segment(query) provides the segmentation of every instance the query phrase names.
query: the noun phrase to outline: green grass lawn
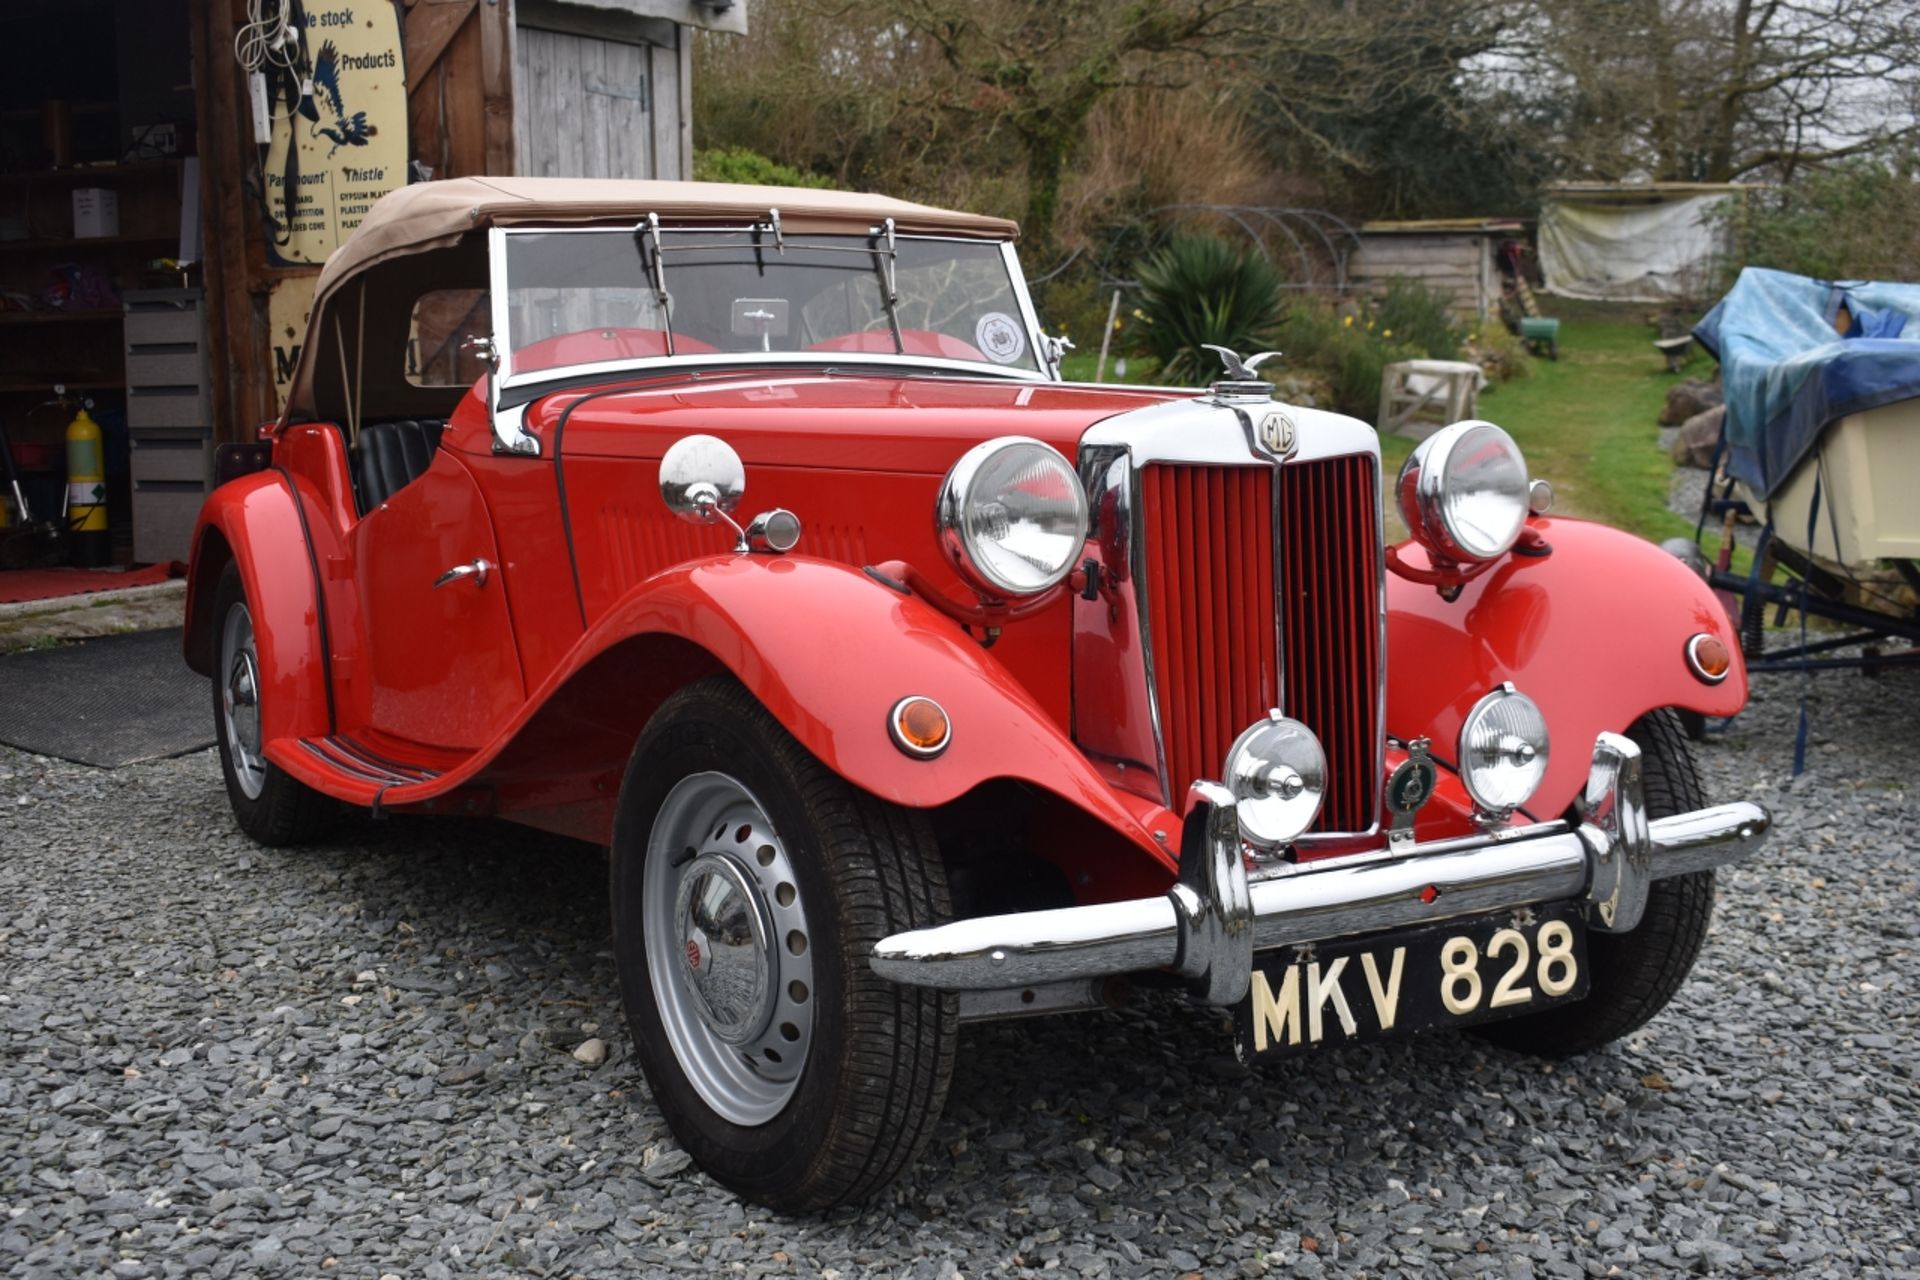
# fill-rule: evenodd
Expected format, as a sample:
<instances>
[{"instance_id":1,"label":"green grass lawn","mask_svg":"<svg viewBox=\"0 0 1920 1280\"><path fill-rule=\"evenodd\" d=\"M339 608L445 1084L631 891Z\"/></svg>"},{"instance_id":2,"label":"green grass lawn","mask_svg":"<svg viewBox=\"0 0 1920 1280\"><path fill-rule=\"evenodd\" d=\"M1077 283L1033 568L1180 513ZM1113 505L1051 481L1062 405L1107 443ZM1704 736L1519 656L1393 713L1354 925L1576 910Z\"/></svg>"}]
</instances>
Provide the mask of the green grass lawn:
<instances>
[{"instance_id":1,"label":"green grass lawn","mask_svg":"<svg viewBox=\"0 0 1920 1280\"><path fill-rule=\"evenodd\" d=\"M1549 481L1555 488L1557 512L1603 521L1655 541L1693 533L1693 520L1670 512L1667 501L1673 464L1657 443L1657 422L1668 389L1685 375L1668 374L1637 307L1626 317L1617 309L1582 308L1595 314L1562 319L1558 361L1533 360L1527 376L1490 387L1480 397L1479 414L1509 431L1525 453L1531 474ZM1394 466L1410 451L1412 442L1391 440ZM1696 356L1696 375L1711 368L1705 356Z\"/></svg>"},{"instance_id":2,"label":"green grass lawn","mask_svg":"<svg viewBox=\"0 0 1920 1280\"><path fill-rule=\"evenodd\" d=\"M1119 353L1111 352L1107 360L1104 381L1108 383L1147 384L1157 382L1158 361L1150 357L1131 355L1126 357L1126 370L1123 378L1115 368ZM1099 354L1097 348L1084 352L1076 350L1068 353L1062 362L1062 375L1065 380L1075 382L1093 382L1099 363Z\"/></svg>"}]
</instances>

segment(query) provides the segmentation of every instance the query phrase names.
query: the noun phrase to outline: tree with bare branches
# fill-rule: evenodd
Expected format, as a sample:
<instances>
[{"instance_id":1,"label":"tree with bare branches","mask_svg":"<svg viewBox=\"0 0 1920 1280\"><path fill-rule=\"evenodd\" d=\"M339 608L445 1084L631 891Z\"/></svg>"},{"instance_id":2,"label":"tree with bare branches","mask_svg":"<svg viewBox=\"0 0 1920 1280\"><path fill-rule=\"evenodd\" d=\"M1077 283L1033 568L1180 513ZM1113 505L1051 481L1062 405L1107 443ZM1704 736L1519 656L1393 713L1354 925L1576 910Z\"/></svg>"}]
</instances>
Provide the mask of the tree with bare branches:
<instances>
[{"instance_id":1,"label":"tree with bare branches","mask_svg":"<svg viewBox=\"0 0 1920 1280\"><path fill-rule=\"evenodd\" d=\"M1533 9L1517 71L1566 104L1560 144L1569 168L1585 176L1619 178L1637 169L1657 180L1789 180L1804 166L1893 149L1920 132L1914 109L1920 90L1920 5L1911 0L1542 0Z\"/></svg>"},{"instance_id":2,"label":"tree with bare branches","mask_svg":"<svg viewBox=\"0 0 1920 1280\"><path fill-rule=\"evenodd\" d=\"M931 43L960 81L974 87L965 109L992 113L1021 144L1027 187L1023 232L1035 248L1034 261L1043 267L1055 257L1055 224L1067 162L1095 108L1115 90L1176 87L1206 73L1207 66L1233 60L1259 32L1264 6L1259 0L1013 0L893 0L890 8L909 32Z\"/></svg>"}]
</instances>

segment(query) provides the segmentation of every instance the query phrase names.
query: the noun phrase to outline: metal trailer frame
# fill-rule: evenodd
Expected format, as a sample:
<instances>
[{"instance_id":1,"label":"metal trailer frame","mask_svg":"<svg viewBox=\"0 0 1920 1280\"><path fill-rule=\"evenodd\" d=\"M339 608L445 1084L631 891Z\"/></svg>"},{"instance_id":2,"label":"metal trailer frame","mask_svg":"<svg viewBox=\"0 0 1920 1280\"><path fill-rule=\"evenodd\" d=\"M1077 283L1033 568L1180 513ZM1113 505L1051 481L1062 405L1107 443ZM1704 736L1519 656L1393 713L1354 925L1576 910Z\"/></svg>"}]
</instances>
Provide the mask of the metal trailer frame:
<instances>
[{"instance_id":1,"label":"metal trailer frame","mask_svg":"<svg viewBox=\"0 0 1920 1280\"><path fill-rule=\"evenodd\" d=\"M1920 667L1920 613L1906 617L1863 608L1835 596L1851 580L1824 567L1774 537L1770 525L1764 528L1753 574L1731 573L1724 555L1720 563L1707 568L1706 579L1716 592L1740 600L1736 621L1748 672L1814 671L1855 669L1872 676L1888 668ZM1748 511L1746 503L1732 494L1732 480L1726 480L1720 497L1715 494L1725 433L1717 448L1694 539L1695 550L1705 559L1699 543L1709 516L1721 516L1729 528L1722 547L1731 547L1731 516ZM1781 648L1766 650L1761 622L1767 606L1775 607L1775 626L1783 625L1790 613L1798 611L1803 619L1800 642ZM1812 616L1856 629L1848 634L1808 640L1804 621ZM1920 591L1920 563L1896 560L1896 566L1911 585ZM1878 641L1903 639L1915 648L1890 654L1881 652ZM1793 581L1785 584L1770 581L1774 567L1785 569ZM1821 656L1860 645L1858 656L1833 657Z\"/></svg>"}]
</instances>

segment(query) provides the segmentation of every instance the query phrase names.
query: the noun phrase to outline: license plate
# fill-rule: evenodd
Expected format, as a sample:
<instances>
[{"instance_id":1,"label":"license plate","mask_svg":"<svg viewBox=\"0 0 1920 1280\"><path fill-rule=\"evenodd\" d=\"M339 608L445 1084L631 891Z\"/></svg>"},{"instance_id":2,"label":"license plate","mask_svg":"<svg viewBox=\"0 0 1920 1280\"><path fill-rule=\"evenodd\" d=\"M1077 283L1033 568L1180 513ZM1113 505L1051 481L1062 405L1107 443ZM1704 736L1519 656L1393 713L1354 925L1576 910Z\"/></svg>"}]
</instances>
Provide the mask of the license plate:
<instances>
[{"instance_id":1,"label":"license plate","mask_svg":"<svg viewBox=\"0 0 1920 1280\"><path fill-rule=\"evenodd\" d=\"M1557 904L1352 941L1325 942L1255 954L1250 991L1236 1009L1236 1053L1243 1060L1447 1027L1464 1027L1531 1012L1580 999L1588 992L1585 920L1573 904Z\"/></svg>"}]
</instances>

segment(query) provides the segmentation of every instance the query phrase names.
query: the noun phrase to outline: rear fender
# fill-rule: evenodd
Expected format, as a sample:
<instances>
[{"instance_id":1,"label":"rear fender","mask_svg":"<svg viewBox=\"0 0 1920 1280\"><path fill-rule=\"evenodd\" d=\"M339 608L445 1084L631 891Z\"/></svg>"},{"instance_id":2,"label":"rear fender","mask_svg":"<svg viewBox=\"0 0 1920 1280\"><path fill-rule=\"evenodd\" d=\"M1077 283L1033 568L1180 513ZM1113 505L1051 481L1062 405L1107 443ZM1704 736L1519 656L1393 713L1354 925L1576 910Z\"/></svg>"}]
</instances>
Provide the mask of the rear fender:
<instances>
[{"instance_id":1,"label":"rear fender","mask_svg":"<svg viewBox=\"0 0 1920 1280\"><path fill-rule=\"evenodd\" d=\"M1014 778L1056 795L1172 868L1171 856L1153 840L1144 803L1115 793L1027 691L987 652L931 607L843 564L796 556L729 555L682 565L639 584L606 613L534 698L541 706L491 771L521 775L557 750L582 757L603 754L583 742L616 718L610 709L648 713L675 686L705 669L732 673L828 768L866 791L906 807L931 808L950 803L993 779ZM934 760L910 758L893 744L887 726L891 707L910 694L927 696L945 708L953 728L950 746ZM563 746L554 730L563 725L580 737Z\"/></svg>"},{"instance_id":2,"label":"rear fender","mask_svg":"<svg viewBox=\"0 0 1920 1280\"><path fill-rule=\"evenodd\" d=\"M1528 809L1540 818L1558 817L1569 808L1586 780L1593 742L1601 731L1621 732L1650 710L1669 705L1721 718L1739 711L1747 699L1747 677L1732 622L1705 583L1675 557L1632 535L1586 521L1539 519L1533 522L1552 549L1544 558L1514 555L1468 584L1451 604L1433 588L1388 575L1388 732L1401 739L1429 736L1436 756L1454 761L1460 725L1477 699L1506 680L1539 703L1550 728L1551 750L1547 774ZM1684 656L1688 639L1702 631L1720 638L1733 656L1733 668L1719 685L1708 685L1692 674ZM1424 553L1413 543L1398 550L1413 567L1427 567Z\"/></svg>"},{"instance_id":3,"label":"rear fender","mask_svg":"<svg viewBox=\"0 0 1920 1280\"><path fill-rule=\"evenodd\" d=\"M188 581L183 650L187 666L204 675L215 675L221 620L213 616L219 580L228 562L236 564L252 612L259 666L263 738L308 737L331 732L322 622L315 594L315 579L306 531L284 472L270 468L220 486L205 501L196 524Z\"/></svg>"}]
</instances>

